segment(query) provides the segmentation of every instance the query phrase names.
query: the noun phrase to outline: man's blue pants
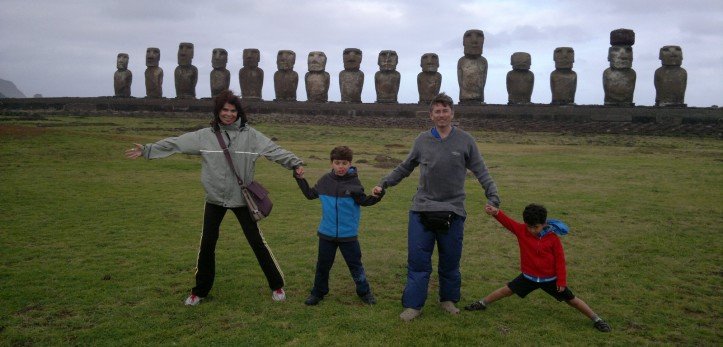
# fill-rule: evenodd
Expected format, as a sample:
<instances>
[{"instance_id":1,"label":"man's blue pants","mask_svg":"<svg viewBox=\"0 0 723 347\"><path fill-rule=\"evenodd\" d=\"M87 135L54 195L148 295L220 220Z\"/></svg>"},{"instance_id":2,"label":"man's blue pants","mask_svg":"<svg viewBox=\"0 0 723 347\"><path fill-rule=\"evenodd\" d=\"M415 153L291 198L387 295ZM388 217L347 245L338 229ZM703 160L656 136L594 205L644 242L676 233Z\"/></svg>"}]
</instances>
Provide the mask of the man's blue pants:
<instances>
[{"instance_id":1,"label":"man's blue pants","mask_svg":"<svg viewBox=\"0 0 723 347\"><path fill-rule=\"evenodd\" d=\"M439 286L439 301L451 301L456 302L460 301L461 275L459 267L462 252L463 236L465 217L454 215L452 221L450 229L447 233L436 232L428 230L422 225L419 212L410 211L408 226L408 268L407 283L403 293L402 302L403 307L408 308L421 309L424 305L427 297L429 281L432 270L432 264L431 259L435 243L437 243L439 258L438 264Z\"/></svg>"}]
</instances>

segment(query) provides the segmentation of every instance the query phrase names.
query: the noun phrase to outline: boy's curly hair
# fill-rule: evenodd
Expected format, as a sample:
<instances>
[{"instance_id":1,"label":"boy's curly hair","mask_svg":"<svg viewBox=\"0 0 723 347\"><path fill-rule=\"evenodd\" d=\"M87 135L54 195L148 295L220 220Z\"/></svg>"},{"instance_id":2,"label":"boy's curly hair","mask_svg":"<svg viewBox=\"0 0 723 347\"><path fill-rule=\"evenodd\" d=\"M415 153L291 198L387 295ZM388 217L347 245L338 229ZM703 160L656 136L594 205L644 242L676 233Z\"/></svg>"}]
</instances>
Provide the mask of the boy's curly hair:
<instances>
[{"instance_id":1,"label":"boy's curly hair","mask_svg":"<svg viewBox=\"0 0 723 347\"><path fill-rule=\"evenodd\" d=\"M523 219L526 224L531 226L539 224L545 224L547 220L547 211L545 207L541 205L532 203L526 206L523 212Z\"/></svg>"},{"instance_id":2,"label":"boy's curly hair","mask_svg":"<svg viewBox=\"0 0 723 347\"><path fill-rule=\"evenodd\" d=\"M350 162L352 161L353 156L353 152L349 147L345 146L337 146L331 151L330 155L330 159L331 161L336 160L346 160Z\"/></svg>"}]
</instances>

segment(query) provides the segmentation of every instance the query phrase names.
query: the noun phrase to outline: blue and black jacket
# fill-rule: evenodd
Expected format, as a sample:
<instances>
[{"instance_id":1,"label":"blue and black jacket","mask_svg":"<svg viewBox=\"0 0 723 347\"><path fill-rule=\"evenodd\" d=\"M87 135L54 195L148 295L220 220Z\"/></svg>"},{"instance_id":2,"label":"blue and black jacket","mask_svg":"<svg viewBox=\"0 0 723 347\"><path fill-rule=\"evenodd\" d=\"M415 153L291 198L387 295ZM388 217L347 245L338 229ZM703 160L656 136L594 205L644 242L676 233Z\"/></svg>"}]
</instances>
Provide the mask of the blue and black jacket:
<instances>
[{"instance_id":1,"label":"blue and black jacket","mask_svg":"<svg viewBox=\"0 0 723 347\"><path fill-rule=\"evenodd\" d=\"M322 218L318 230L319 237L328 240L345 242L357 240L360 217L360 206L371 206L380 201L381 197L368 196L364 194L364 189L358 177L356 168L352 166L344 176L338 176L332 171L321 177L317 182L315 186L310 188L306 179L294 176L305 197L310 200L320 198L322 207Z\"/></svg>"}]
</instances>

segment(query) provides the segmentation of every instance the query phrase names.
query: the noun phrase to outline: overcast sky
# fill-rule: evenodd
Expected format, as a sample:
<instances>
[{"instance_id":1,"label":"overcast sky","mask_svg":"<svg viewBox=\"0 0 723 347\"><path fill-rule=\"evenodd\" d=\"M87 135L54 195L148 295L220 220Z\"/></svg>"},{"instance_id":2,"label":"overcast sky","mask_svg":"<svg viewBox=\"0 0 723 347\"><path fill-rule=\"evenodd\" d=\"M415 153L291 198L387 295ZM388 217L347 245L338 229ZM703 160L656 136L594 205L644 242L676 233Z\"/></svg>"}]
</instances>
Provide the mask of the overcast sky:
<instances>
[{"instance_id":1,"label":"overcast sky","mask_svg":"<svg viewBox=\"0 0 723 347\"><path fill-rule=\"evenodd\" d=\"M129 69L133 72L132 96L144 97L145 50L148 46L161 49L161 67L164 71L164 97L175 97L173 72L177 65L177 50L180 42L195 43L194 64L199 70L197 97L210 97L211 52L215 48L225 48L229 53L228 70L232 72L231 89L240 92L238 77L244 48L258 48L261 52L261 67L265 72L263 99L274 99L273 80L278 50L289 49L297 53L295 69L299 73L298 100L306 100L303 77L307 70L307 56L310 51L324 51L329 59L325 70L331 74L330 101L339 101L338 73L343 70L342 53L345 48L360 48L363 52L362 70L366 75L362 102L375 102L374 73L378 70L377 57L380 50L394 50L398 53L401 78L399 103L414 103L418 101L416 82L421 55L430 51L439 55L443 89L458 102L459 94L456 75L457 60L463 55L462 36L467 29L483 29L485 36L484 55L490 63L484 101L491 104L507 104L505 76L511 70L510 55L518 51L530 53L536 81L532 97L534 103L550 103L549 73L554 70L553 51L556 47L569 46L575 49L574 71L578 74L577 104L603 104L602 73L609 65L607 58L610 31L619 28L633 29L635 33L633 69L638 73L634 101L638 105L654 105L655 93L653 82L654 71L661 66L658 55L661 46L681 45L684 58L682 66L689 73L685 101L690 106L723 106L723 0L629 0L483 1L401 0L397 1L327 0L200 1L190 0L0 0L0 78L12 81L27 96L41 94L46 97L88 97L113 95L113 75L116 70L116 55L121 52L130 54Z\"/></svg>"}]
</instances>

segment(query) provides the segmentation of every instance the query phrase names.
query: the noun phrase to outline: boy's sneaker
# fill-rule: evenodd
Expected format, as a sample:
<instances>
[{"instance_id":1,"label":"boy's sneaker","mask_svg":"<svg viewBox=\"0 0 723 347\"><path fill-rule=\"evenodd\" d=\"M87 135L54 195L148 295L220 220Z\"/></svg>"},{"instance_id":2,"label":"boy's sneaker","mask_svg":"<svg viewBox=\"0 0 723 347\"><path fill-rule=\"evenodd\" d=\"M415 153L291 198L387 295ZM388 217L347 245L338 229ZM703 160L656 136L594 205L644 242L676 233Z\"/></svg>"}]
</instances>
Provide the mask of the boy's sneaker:
<instances>
[{"instance_id":1,"label":"boy's sneaker","mask_svg":"<svg viewBox=\"0 0 723 347\"><path fill-rule=\"evenodd\" d=\"M483 301L480 300L470 304L464 307L464 309L470 311L485 310L486 308L486 306Z\"/></svg>"},{"instance_id":2,"label":"boy's sneaker","mask_svg":"<svg viewBox=\"0 0 723 347\"><path fill-rule=\"evenodd\" d=\"M455 315L460 313L460 311L455 305L453 301L442 301L444 302L440 302L440 307L445 311L451 314Z\"/></svg>"},{"instance_id":3,"label":"boy's sneaker","mask_svg":"<svg viewBox=\"0 0 723 347\"><path fill-rule=\"evenodd\" d=\"M198 296L194 294L190 294L185 301L185 305L192 306L198 305L203 298Z\"/></svg>"},{"instance_id":4,"label":"boy's sneaker","mask_svg":"<svg viewBox=\"0 0 723 347\"><path fill-rule=\"evenodd\" d=\"M373 305L376 304L376 300L371 291L368 292L368 293L360 297L363 302L369 305Z\"/></svg>"},{"instance_id":5,"label":"boy's sneaker","mask_svg":"<svg viewBox=\"0 0 723 347\"><path fill-rule=\"evenodd\" d=\"M273 291L272 292L272 299L277 302L285 301L286 297L285 290L284 292L283 288L280 288Z\"/></svg>"},{"instance_id":6,"label":"boy's sneaker","mask_svg":"<svg viewBox=\"0 0 723 347\"><path fill-rule=\"evenodd\" d=\"M306 299L304 302L305 305L312 306L317 305L323 298L318 297L312 294L310 294Z\"/></svg>"},{"instance_id":7,"label":"boy's sneaker","mask_svg":"<svg viewBox=\"0 0 723 347\"><path fill-rule=\"evenodd\" d=\"M411 308L406 308L400 315L400 317L403 321L408 322L416 318L421 315L422 311Z\"/></svg>"},{"instance_id":8,"label":"boy's sneaker","mask_svg":"<svg viewBox=\"0 0 723 347\"><path fill-rule=\"evenodd\" d=\"M594 323L594 328L601 332L609 332L612 330L611 329L610 325L603 320L601 319L600 319Z\"/></svg>"}]
</instances>

